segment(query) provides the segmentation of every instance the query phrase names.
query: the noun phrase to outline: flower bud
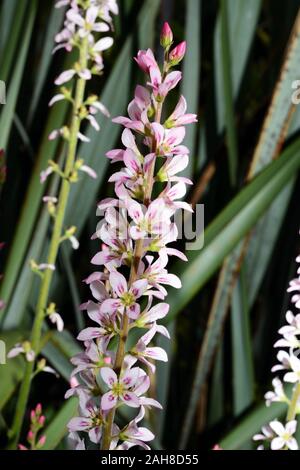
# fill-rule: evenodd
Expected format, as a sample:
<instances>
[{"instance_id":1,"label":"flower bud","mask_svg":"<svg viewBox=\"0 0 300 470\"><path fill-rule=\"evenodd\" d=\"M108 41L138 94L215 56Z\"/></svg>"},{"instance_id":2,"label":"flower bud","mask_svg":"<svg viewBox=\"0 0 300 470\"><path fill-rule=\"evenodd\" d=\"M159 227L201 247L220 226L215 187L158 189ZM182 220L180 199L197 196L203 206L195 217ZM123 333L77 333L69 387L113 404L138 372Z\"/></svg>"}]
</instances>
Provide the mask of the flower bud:
<instances>
[{"instance_id":1,"label":"flower bud","mask_svg":"<svg viewBox=\"0 0 300 470\"><path fill-rule=\"evenodd\" d=\"M42 407L41 403L38 403L35 410L36 414L39 415L42 413ZM54 305L55 307L55 304Z\"/></svg>"},{"instance_id":2,"label":"flower bud","mask_svg":"<svg viewBox=\"0 0 300 470\"><path fill-rule=\"evenodd\" d=\"M27 441L30 443L33 441L34 435L32 431L30 430L27 435Z\"/></svg>"},{"instance_id":3,"label":"flower bud","mask_svg":"<svg viewBox=\"0 0 300 470\"><path fill-rule=\"evenodd\" d=\"M40 415L38 422L40 426L43 426L45 422L45 417L43 414L41 417Z\"/></svg>"},{"instance_id":4,"label":"flower bud","mask_svg":"<svg viewBox=\"0 0 300 470\"><path fill-rule=\"evenodd\" d=\"M44 445L46 441L46 437L44 434L39 440L37 443L36 447L38 448L36 449L39 449L44 446Z\"/></svg>"},{"instance_id":5,"label":"flower bud","mask_svg":"<svg viewBox=\"0 0 300 470\"><path fill-rule=\"evenodd\" d=\"M184 56L186 51L186 41L183 41L174 48L172 50L169 55L169 59L171 67L172 66L174 66L180 63Z\"/></svg>"},{"instance_id":6,"label":"flower bud","mask_svg":"<svg viewBox=\"0 0 300 470\"><path fill-rule=\"evenodd\" d=\"M162 29L160 39L160 43L163 48L165 48L165 49L170 47L173 41L173 33L168 23L166 22L165 22Z\"/></svg>"}]
</instances>

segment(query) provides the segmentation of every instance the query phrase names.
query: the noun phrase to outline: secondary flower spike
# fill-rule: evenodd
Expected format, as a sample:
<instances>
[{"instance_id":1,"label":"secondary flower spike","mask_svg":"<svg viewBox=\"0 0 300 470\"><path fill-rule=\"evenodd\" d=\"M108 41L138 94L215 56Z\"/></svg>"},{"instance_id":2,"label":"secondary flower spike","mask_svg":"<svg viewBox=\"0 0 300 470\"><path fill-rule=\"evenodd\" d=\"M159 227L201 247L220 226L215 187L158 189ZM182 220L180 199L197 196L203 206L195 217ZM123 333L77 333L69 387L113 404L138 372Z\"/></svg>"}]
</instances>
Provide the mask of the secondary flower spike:
<instances>
[{"instance_id":1,"label":"secondary flower spike","mask_svg":"<svg viewBox=\"0 0 300 470\"><path fill-rule=\"evenodd\" d=\"M89 448L90 442L98 444L104 450L126 450L136 445L146 450L154 436L150 430L140 425L148 408L154 407L160 409L161 405L147 394L150 387L150 373L155 373L156 361L168 361L165 350L152 343L157 334L170 338L169 331L158 322L168 314L169 306L164 300L167 295L166 286L181 287L181 280L167 269L170 255L186 260L185 255L168 244L175 242L179 233L174 222L174 216L178 210L192 210L188 204L179 200L184 196L191 181L178 175L188 164L189 150L183 144L186 124L197 122L196 115L186 113L187 104L183 96L179 97L177 106L169 117L164 114L165 100L181 79L181 72L173 70L173 66L181 61L185 52L185 42L168 52L174 37L171 28L165 22L161 35L161 42L164 48L164 63L160 66L151 50L139 51L135 60L146 76L146 86L137 85L133 98L128 107L128 116L119 116L112 121L125 126L121 138L124 148L108 151L107 156L112 163L118 163L118 169L108 180L114 184L115 197L105 199L98 204L98 209L103 218L92 238L99 238L101 249L92 259L91 263L99 268L84 281L89 285L93 299L85 302L81 307L96 326L89 326L79 333L78 339L84 343L85 351L76 355L72 360L75 367L72 377L79 376L78 384L67 392L66 397L77 395L79 399L79 415L69 422L70 437L77 449ZM118 408L130 406L133 419L121 429L116 423L115 414ZM132 342L131 332L140 330L138 334Z\"/></svg>"},{"instance_id":2,"label":"secondary flower spike","mask_svg":"<svg viewBox=\"0 0 300 470\"><path fill-rule=\"evenodd\" d=\"M286 314L286 324L278 330L281 337L273 346L280 349L277 355L278 364L272 367L272 372L278 372L283 375L282 379L275 377L272 382L273 390L265 394L266 405L269 406L273 403L280 402L285 403L288 409L285 423L283 424L277 420L272 421L267 425L262 427L262 432L252 437L256 441L262 441L258 448L260 450L266 449L277 450L298 450L299 446L295 436L297 428L297 418L300 413L300 362L299 358L300 342L300 312L295 315L289 310ZM291 281L287 290L293 294L291 299L294 304L296 309L300 310L300 268L297 269L297 277ZM292 384L292 390L288 392L285 384ZM300 256L298 256L295 261L300 264Z\"/></svg>"}]
</instances>

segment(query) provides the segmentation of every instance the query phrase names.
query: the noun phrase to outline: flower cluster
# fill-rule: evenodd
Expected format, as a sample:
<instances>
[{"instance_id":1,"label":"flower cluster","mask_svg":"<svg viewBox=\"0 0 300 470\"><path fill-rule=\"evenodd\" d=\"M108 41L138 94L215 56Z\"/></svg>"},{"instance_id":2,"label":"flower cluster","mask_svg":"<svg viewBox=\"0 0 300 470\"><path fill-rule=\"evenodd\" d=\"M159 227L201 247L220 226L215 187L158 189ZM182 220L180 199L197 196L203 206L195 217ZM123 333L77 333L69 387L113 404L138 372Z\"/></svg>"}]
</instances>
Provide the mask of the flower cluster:
<instances>
[{"instance_id":1,"label":"flower cluster","mask_svg":"<svg viewBox=\"0 0 300 470\"><path fill-rule=\"evenodd\" d=\"M166 56L161 69L150 49L137 52L136 62L147 76L147 87L137 85L134 97L128 107L128 117L117 117L112 121L123 125L122 142L125 147L109 151L106 156L114 163L122 165L108 180L114 183L116 197L103 200L97 206L103 217L93 238L101 238L101 249L92 259L91 263L103 268L95 272L84 281L89 285L93 298L81 306L96 325L85 328L77 338L84 342L85 351L75 356L71 362L76 366L72 376L79 374L80 383L68 391L66 397L76 394L79 398L79 417L73 418L68 426L77 449L83 449L88 444L80 432L88 433L89 440L105 449L127 449L136 445L149 450L147 442L155 438L151 431L139 425L148 407L162 408L159 403L146 395L150 385L149 371L155 373L155 361L167 361L167 354L163 349L151 344L156 332L169 338L168 330L157 322L168 314L169 305L163 301L167 294L165 286L182 287L179 278L167 270L168 258L174 255L186 261L185 255L169 245L177 239L178 233L173 217L177 210L184 209L191 211L190 205L178 200L186 194L186 185L192 181L176 175L188 165L188 149L182 144L185 134L184 124L196 122L196 114L186 114L186 100L181 96L173 112L163 121L163 105L168 94L181 80L181 72L172 70L183 58L186 46L185 41L172 49L173 35L167 22L162 29L161 42ZM115 410L126 405L138 410L136 417L121 429L114 421ZM135 344L128 344L127 339L134 329ZM153 199L153 192L158 196Z\"/></svg>"},{"instance_id":2,"label":"flower cluster","mask_svg":"<svg viewBox=\"0 0 300 470\"><path fill-rule=\"evenodd\" d=\"M273 390L265 394L266 405L269 406L275 402L281 402L286 403L288 407L288 411L285 425L277 420L271 422L262 428L262 433L254 436L253 439L257 441L261 440L268 444L272 450L288 449L293 450L298 450L298 444L294 436L297 426L296 418L300 411L300 361L299 357L300 347L300 313L295 315L289 310L286 314L286 318L287 324L279 329L279 333L282 337L273 346L280 349L277 355L278 363L272 368L272 372L283 372L283 381L279 377L275 377L272 382ZM300 266L297 271L298 277L290 282L287 291L293 293L291 300L295 307L300 310ZM292 384L292 390L290 394L285 390L284 383L288 384ZM298 256L295 261L300 264L300 256ZM258 449L265 449L262 445Z\"/></svg>"},{"instance_id":3,"label":"flower cluster","mask_svg":"<svg viewBox=\"0 0 300 470\"><path fill-rule=\"evenodd\" d=\"M44 426L45 424L45 417L42 413L42 408L41 404L37 404L36 408L30 412L30 428L27 435L27 439L28 447L27 447L22 444L18 445L19 450L40 450L45 445L46 441L46 437L47 436L43 435L39 437L38 435Z\"/></svg>"}]
</instances>

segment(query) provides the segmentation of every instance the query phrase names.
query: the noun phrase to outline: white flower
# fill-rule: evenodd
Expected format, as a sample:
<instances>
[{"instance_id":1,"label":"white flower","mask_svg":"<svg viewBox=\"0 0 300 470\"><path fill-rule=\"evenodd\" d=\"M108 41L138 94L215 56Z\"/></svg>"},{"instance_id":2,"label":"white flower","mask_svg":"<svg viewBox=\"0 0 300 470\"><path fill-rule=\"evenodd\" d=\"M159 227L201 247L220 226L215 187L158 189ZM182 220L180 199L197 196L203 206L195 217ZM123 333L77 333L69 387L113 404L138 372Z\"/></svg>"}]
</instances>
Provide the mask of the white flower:
<instances>
[{"instance_id":1,"label":"white flower","mask_svg":"<svg viewBox=\"0 0 300 470\"><path fill-rule=\"evenodd\" d=\"M253 440L256 441L263 440L270 440L274 437L274 433L269 425L266 425L262 427L262 433L257 434L253 436Z\"/></svg>"},{"instance_id":2,"label":"white flower","mask_svg":"<svg viewBox=\"0 0 300 470\"><path fill-rule=\"evenodd\" d=\"M76 250L79 248L79 242L75 236L73 235L69 237L69 239L73 249Z\"/></svg>"},{"instance_id":3,"label":"white flower","mask_svg":"<svg viewBox=\"0 0 300 470\"><path fill-rule=\"evenodd\" d=\"M55 103L57 102L65 99L65 96L64 95L60 93L61 94L56 94L50 101L48 105L50 107Z\"/></svg>"},{"instance_id":4,"label":"white flower","mask_svg":"<svg viewBox=\"0 0 300 470\"><path fill-rule=\"evenodd\" d=\"M270 421L270 426L273 431L277 434L277 437L274 437L271 442L271 450L279 450L285 447L291 450L298 450L298 445L296 440L293 436L296 430L297 424L297 420L288 421L285 426L281 423L276 420L271 422Z\"/></svg>"},{"instance_id":5,"label":"white flower","mask_svg":"<svg viewBox=\"0 0 300 470\"><path fill-rule=\"evenodd\" d=\"M292 383L300 382L300 360L295 356L291 354L290 359L290 364L292 371L293 372L289 372L284 375L284 381Z\"/></svg>"},{"instance_id":6,"label":"white flower","mask_svg":"<svg viewBox=\"0 0 300 470\"><path fill-rule=\"evenodd\" d=\"M59 332L62 332L64 328L64 323L62 317L56 312L54 312L49 315L49 317L50 321L54 324L56 324L56 327Z\"/></svg>"},{"instance_id":7,"label":"white flower","mask_svg":"<svg viewBox=\"0 0 300 470\"><path fill-rule=\"evenodd\" d=\"M83 142L90 142L90 139L84 135L80 132L78 132L77 136L79 140L81 140Z\"/></svg>"},{"instance_id":8,"label":"white flower","mask_svg":"<svg viewBox=\"0 0 300 470\"><path fill-rule=\"evenodd\" d=\"M277 357L278 361L282 364L278 364L272 367L271 371L274 372L275 372L279 370L291 369L291 357L286 351L282 351L282 350L278 352Z\"/></svg>"},{"instance_id":9,"label":"white flower","mask_svg":"<svg viewBox=\"0 0 300 470\"><path fill-rule=\"evenodd\" d=\"M52 264L42 263L37 266L37 268L41 271L45 271L43 270L49 269L53 271L55 270L55 265Z\"/></svg>"},{"instance_id":10,"label":"white flower","mask_svg":"<svg viewBox=\"0 0 300 470\"><path fill-rule=\"evenodd\" d=\"M54 204L58 202L56 201L58 201L56 197L52 196L44 196L43 198L43 202L47 202L46 203L50 202Z\"/></svg>"},{"instance_id":11,"label":"white flower","mask_svg":"<svg viewBox=\"0 0 300 470\"><path fill-rule=\"evenodd\" d=\"M27 361L30 362L34 361L35 357L35 353L34 352L31 348L29 343L25 342L26 343L18 343L11 349L7 355L8 358L13 358L19 355L20 354L24 354L26 358Z\"/></svg>"},{"instance_id":12,"label":"white flower","mask_svg":"<svg viewBox=\"0 0 300 470\"><path fill-rule=\"evenodd\" d=\"M272 384L274 388L274 391L270 391L265 394L266 405L269 406L274 402L287 402L287 398L284 391L283 386L283 385L280 379L276 377L276 378L273 379Z\"/></svg>"},{"instance_id":13,"label":"white flower","mask_svg":"<svg viewBox=\"0 0 300 470\"><path fill-rule=\"evenodd\" d=\"M40 174L40 182L43 183L47 180L48 176L52 174L54 170L52 169L54 168L49 166L46 170L43 170ZM51 133L49 136L49 140L51 140L53 139L50 139Z\"/></svg>"},{"instance_id":14,"label":"white flower","mask_svg":"<svg viewBox=\"0 0 300 470\"><path fill-rule=\"evenodd\" d=\"M92 168L87 165L83 165L78 169L83 172L84 172L90 176L91 178L95 179L97 178L97 174Z\"/></svg>"}]
</instances>

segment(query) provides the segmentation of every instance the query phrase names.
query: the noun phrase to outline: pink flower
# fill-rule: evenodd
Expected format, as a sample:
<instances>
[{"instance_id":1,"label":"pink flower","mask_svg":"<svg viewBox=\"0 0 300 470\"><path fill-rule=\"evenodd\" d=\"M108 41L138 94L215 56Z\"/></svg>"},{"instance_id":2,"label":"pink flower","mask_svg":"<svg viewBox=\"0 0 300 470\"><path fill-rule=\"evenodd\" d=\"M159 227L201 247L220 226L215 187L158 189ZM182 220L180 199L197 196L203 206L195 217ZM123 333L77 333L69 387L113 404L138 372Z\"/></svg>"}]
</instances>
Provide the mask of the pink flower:
<instances>
[{"instance_id":1,"label":"pink flower","mask_svg":"<svg viewBox=\"0 0 300 470\"><path fill-rule=\"evenodd\" d=\"M197 122L197 115L195 114L186 114L187 104L185 98L181 95L178 103L175 108L173 112L168 118L165 123L166 128L167 127L176 127L184 125L191 123Z\"/></svg>"},{"instance_id":2,"label":"pink flower","mask_svg":"<svg viewBox=\"0 0 300 470\"><path fill-rule=\"evenodd\" d=\"M129 202L128 212L133 221L135 225L130 228L130 233L131 237L135 240L142 238L144 238L149 235L159 235L167 232L169 228L171 223L169 219L165 217L164 205L164 201L162 200L156 200L151 203L148 208L143 207L140 204L133 200Z\"/></svg>"},{"instance_id":3,"label":"pink flower","mask_svg":"<svg viewBox=\"0 0 300 470\"><path fill-rule=\"evenodd\" d=\"M179 145L183 140L185 136L185 127L180 127L169 129L165 129L162 125L157 123L154 123L151 125L153 133L158 154L162 156L177 155L189 155L189 150L185 146Z\"/></svg>"},{"instance_id":4,"label":"pink flower","mask_svg":"<svg viewBox=\"0 0 300 470\"><path fill-rule=\"evenodd\" d=\"M148 283L146 279L141 279L133 282L130 288L129 288L125 277L120 273L116 271L111 271L109 279L113 292L118 298L111 298L104 301L101 305L100 309L102 313L113 314L117 312L124 313L130 318L136 319L140 312L140 306L136 299L140 298L144 294L148 287Z\"/></svg>"},{"instance_id":5,"label":"pink flower","mask_svg":"<svg viewBox=\"0 0 300 470\"><path fill-rule=\"evenodd\" d=\"M108 367L103 367L100 372L101 376L104 381L108 386L111 389L103 395L101 401L101 408L106 411L114 407L120 401L126 404L131 407L139 407L139 399L137 395L130 390L136 383L139 377L140 371L139 367L135 367L126 371L120 379L112 369Z\"/></svg>"},{"instance_id":6,"label":"pink flower","mask_svg":"<svg viewBox=\"0 0 300 470\"><path fill-rule=\"evenodd\" d=\"M173 88L175 88L179 81L181 80L182 76L181 72L177 71L170 72L165 78L164 81L159 68L154 67L150 67L150 82L148 83L153 89L154 95L158 100L162 101Z\"/></svg>"},{"instance_id":7,"label":"pink flower","mask_svg":"<svg viewBox=\"0 0 300 470\"><path fill-rule=\"evenodd\" d=\"M139 360L146 365L151 369L154 374L155 370L155 365L149 360L157 360L167 362L168 358L166 352L160 347L148 347L148 345L153 338L157 331L157 326L154 324L150 330L140 338L135 347L130 351L130 355Z\"/></svg>"},{"instance_id":8,"label":"pink flower","mask_svg":"<svg viewBox=\"0 0 300 470\"><path fill-rule=\"evenodd\" d=\"M96 444L100 442L102 431L103 417L100 409L95 406L91 400L88 400L84 405L79 407L82 414L82 416L72 418L68 423L68 427L69 431L73 432L82 431L88 432L89 437L91 441Z\"/></svg>"},{"instance_id":9,"label":"pink flower","mask_svg":"<svg viewBox=\"0 0 300 470\"><path fill-rule=\"evenodd\" d=\"M148 73L151 66L152 67L159 69L158 65L156 61L153 53L151 49L147 49L149 50L143 50L139 51L136 58L135 59L138 64L143 71L143 72Z\"/></svg>"}]
</instances>

